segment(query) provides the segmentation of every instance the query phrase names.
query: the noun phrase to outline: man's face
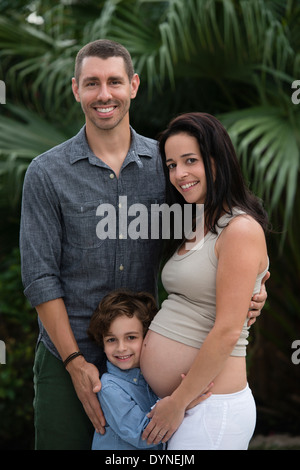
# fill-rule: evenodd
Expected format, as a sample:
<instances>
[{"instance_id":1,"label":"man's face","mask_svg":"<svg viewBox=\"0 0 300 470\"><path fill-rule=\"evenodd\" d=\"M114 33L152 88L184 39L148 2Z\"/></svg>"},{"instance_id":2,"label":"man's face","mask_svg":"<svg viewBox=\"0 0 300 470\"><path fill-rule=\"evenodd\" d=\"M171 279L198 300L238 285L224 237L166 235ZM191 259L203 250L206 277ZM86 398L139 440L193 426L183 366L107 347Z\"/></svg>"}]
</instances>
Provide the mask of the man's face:
<instances>
[{"instance_id":1,"label":"man's face","mask_svg":"<svg viewBox=\"0 0 300 470\"><path fill-rule=\"evenodd\" d=\"M111 57L107 59L103 59L96 57L87 57L83 59L79 83L73 78L72 83L72 87L75 98L81 105L86 118L87 125L91 125L101 130L110 130L114 128L125 119L129 122L129 111L131 99L135 98L139 85L139 76L135 74L130 83L125 67L124 61L122 57Z\"/></svg>"}]
</instances>

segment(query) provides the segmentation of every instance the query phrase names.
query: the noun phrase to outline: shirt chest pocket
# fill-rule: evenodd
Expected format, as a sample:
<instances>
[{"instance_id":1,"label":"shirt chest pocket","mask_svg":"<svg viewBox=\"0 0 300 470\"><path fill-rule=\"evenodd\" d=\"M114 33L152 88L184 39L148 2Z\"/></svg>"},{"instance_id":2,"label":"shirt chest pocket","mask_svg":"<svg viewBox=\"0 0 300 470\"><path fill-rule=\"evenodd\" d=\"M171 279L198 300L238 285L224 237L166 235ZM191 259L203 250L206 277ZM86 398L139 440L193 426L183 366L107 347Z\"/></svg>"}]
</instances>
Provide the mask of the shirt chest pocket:
<instances>
[{"instance_id":1,"label":"shirt chest pocket","mask_svg":"<svg viewBox=\"0 0 300 470\"><path fill-rule=\"evenodd\" d=\"M82 249L88 249L97 248L104 242L97 235L96 227L100 217L97 217L97 209L102 202L101 200L81 203L66 203L61 205L64 227L64 235L68 243L74 247Z\"/></svg>"},{"instance_id":2,"label":"shirt chest pocket","mask_svg":"<svg viewBox=\"0 0 300 470\"><path fill-rule=\"evenodd\" d=\"M136 240L138 244L148 242L148 247L150 247L150 242L161 239L162 219L164 212L164 198L162 197L153 198L142 196L143 197L133 198L132 204L128 208L128 235L132 240Z\"/></svg>"}]
</instances>

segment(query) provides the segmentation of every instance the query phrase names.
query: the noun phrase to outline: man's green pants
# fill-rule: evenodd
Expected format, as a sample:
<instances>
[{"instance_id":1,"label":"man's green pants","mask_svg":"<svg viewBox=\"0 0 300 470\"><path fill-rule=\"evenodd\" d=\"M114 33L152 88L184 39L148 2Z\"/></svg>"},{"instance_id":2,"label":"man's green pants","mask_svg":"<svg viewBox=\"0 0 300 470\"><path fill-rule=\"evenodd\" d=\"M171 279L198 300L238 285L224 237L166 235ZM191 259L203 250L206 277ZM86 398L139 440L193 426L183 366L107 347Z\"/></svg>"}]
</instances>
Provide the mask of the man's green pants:
<instances>
[{"instance_id":1,"label":"man's green pants","mask_svg":"<svg viewBox=\"0 0 300 470\"><path fill-rule=\"evenodd\" d=\"M94 430L93 426L86 414L80 401L77 396L71 379L62 362L50 353L46 348L43 343L40 342L37 349L34 366L34 380L35 396L34 400L35 422L35 446L36 450L90 450L92 442Z\"/></svg>"}]
</instances>

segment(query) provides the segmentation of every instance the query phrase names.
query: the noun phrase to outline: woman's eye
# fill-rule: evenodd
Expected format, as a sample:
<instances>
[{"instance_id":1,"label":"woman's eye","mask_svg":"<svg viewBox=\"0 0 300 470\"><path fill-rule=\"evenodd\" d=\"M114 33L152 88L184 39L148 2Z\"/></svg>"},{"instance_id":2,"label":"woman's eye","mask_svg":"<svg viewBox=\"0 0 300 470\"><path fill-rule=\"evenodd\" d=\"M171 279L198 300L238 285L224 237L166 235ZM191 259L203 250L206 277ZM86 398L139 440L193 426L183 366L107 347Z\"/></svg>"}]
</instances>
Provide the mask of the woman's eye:
<instances>
[{"instance_id":1,"label":"woman's eye","mask_svg":"<svg viewBox=\"0 0 300 470\"><path fill-rule=\"evenodd\" d=\"M174 163L170 163L172 164L167 165L167 168L170 170L174 168L175 168L175 164Z\"/></svg>"}]
</instances>

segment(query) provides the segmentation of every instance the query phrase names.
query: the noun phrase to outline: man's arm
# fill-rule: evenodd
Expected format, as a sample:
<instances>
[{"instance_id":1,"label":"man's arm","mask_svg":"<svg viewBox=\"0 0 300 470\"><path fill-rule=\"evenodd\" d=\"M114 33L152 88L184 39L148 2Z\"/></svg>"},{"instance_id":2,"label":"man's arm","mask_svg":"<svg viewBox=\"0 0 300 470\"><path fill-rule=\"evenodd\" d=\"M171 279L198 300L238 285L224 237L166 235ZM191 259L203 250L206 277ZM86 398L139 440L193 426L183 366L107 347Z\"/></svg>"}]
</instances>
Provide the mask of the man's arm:
<instances>
[{"instance_id":1,"label":"man's arm","mask_svg":"<svg viewBox=\"0 0 300 470\"><path fill-rule=\"evenodd\" d=\"M60 207L60 202L47 173L36 159L30 165L25 176L23 190L20 238L20 245L22 261L22 278L25 290L25 294L32 306L36 307L39 317L52 341L63 360L79 349L70 325L67 311L62 297L64 293L60 280L61 244L62 235ZM104 419L96 394L101 387L98 370L94 365L86 362L81 355L67 364L67 369L72 379L77 394L83 405L86 412L96 429L103 433Z\"/></svg>"},{"instance_id":2,"label":"man's arm","mask_svg":"<svg viewBox=\"0 0 300 470\"><path fill-rule=\"evenodd\" d=\"M247 317L248 315L249 320L247 325L249 326L253 325L256 321L257 317L261 314L261 310L262 310L265 304L267 297L267 293L265 285L265 283L270 277L270 273L269 270L262 280L261 289L259 293L254 295L251 300L250 306Z\"/></svg>"},{"instance_id":3,"label":"man's arm","mask_svg":"<svg viewBox=\"0 0 300 470\"><path fill-rule=\"evenodd\" d=\"M105 420L96 394L101 388L98 369L92 364L87 362L82 356L78 356L68 363L66 368L70 375L77 394L87 414L94 426L97 432L104 433ZM71 354L79 350L78 346L71 328L68 316L63 299L60 298L40 304L36 308L40 319L48 334L60 355L63 361Z\"/></svg>"}]
</instances>

